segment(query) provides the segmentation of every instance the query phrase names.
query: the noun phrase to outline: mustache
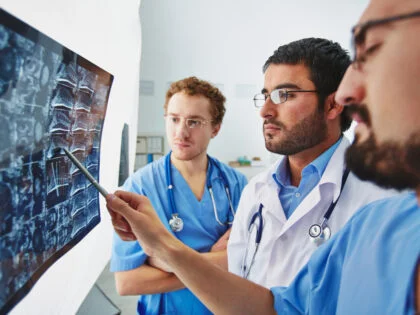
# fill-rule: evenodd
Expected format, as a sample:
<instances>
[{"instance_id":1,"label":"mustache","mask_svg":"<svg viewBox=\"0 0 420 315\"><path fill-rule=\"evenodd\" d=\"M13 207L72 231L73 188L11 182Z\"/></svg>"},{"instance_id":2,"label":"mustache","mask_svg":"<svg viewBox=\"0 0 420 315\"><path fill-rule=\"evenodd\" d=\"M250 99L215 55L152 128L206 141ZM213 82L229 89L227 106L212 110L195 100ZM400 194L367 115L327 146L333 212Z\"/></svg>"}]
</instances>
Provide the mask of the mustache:
<instances>
[{"instance_id":1,"label":"mustache","mask_svg":"<svg viewBox=\"0 0 420 315\"><path fill-rule=\"evenodd\" d=\"M285 125L282 123L273 119L265 119L263 125L266 126L264 125L268 124L274 125L280 128L285 129Z\"/></svg>"},{"instance_id":2,"label":"mustache","mask_svg":"<svg viewBox=\"0 0 420 315\"><path fill-rule=\"evenodd\" d=\"M360 118L366 125L371 126L371 119L369 111L366 105L364 104L350 104L346 106L348 116L352 116L353 114L357 114Z\"/></svg>"}]
</instances>

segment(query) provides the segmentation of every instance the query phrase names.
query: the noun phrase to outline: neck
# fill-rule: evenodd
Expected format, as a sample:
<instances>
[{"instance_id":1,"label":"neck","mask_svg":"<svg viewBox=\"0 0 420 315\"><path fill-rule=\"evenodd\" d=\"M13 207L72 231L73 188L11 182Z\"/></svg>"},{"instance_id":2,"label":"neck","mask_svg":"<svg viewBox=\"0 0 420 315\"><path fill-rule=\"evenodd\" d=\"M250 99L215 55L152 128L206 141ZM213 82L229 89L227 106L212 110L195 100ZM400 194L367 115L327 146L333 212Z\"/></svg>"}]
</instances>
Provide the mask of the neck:
<instances>
[{"instance_id":1,"label":"neck","mask_svg":"<svg viewBox=\"0 0 420 315\"><path fill-rule=\"evenodd\" d=\"M207 154L203 153L191 160L183 160L177 159L172 153L171 156L171 163L174 165L184 178L187 178L202 174L202 173L206 174L208 162Z\"/></svg>"},{"instance_id":2,"label":"neck","mask_svg":"<svg viewBox=\"0 0 420 315\"><path fill-rule=\"evenodd\" d=\"M302 175L301 174L303 169L318 157L324 152L330 148L331 146L337 142L341 135L341 131L340 133L334 136L327 137L324 141L317 145L311 148L305 150L293 155L288 156L288 162L290 174L290 181L293 186L298 187L300 183Z\"/></svg>"},{"instance_id":3,"label":"neck","mask_svg":"<svg viewBox=\"0 0 420 315\"><path fill-rule=\"evenodd\" d=\"M417 202L420 207L420 184L416 189L416 192Z\"/></svg>"}]
</instances>

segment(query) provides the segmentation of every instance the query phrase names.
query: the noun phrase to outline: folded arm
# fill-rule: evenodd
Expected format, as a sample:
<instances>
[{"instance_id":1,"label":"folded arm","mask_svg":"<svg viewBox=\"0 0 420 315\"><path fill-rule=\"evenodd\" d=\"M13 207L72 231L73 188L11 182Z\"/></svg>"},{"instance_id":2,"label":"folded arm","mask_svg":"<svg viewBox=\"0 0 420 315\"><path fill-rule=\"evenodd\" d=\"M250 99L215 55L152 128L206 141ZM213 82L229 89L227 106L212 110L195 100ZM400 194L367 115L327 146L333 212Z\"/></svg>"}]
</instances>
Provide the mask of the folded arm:
<instances>
[{"instance_id":1,"label":"folded arm","mask_svg":"<svg viewBox=\"0 0 420 315\"><path fill-rule=\"evenodd\" d=\"M201 255L184 244L166 230L149 201L146 197L127 192L118 191L113 195L107 195L107 205L115 229L122 232L125 240L137 239L145 252L151 257L155 257L163 261L174 273L213 313L222 314L275 314L272 294L270 290L248 281L221 269ZM123 227L116 216L117 212L129 226Z\"/></svg>"},{"instance_id":2,"label":"folded arm","mask_svg":"<svg viewBox=\"0 0 420 315\"><path fill-rule=\"evenodd\" d=\"M125 271L115 272L115 279L117 291L120 295L135 295L152 294L168 292L185 288L185 286L163 261L157 258L150 257L145 264L135 269ZM212 247L211 252L205 253L201 253L200 255L210 262L226 270L227 270L227 256L226 249L227 241L230 231L229 229Z\"/></svg>"},{"instance_id":3,"label":"folded arm","mask_svg":"<svg viewBox=\"0 0 420 315\"><path fill-rule=\"evenodd\" d=\"M151 266L145 264L138 268L126 271L115 272L115 279L117 291L120 295L135 295L152 294L177 290L184 287L177 277L172 273L168 273Z\"/></svg>"}]
</instances>

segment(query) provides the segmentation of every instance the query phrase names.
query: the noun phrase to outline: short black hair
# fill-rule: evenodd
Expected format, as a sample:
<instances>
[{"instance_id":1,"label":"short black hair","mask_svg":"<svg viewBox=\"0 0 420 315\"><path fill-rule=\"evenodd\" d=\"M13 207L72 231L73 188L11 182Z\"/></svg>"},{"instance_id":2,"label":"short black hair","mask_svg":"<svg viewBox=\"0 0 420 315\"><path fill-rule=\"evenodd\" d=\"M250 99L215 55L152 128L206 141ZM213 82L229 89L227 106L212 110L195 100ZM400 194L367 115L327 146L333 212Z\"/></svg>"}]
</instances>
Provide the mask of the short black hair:
<instances>
[{"instance_id":1,"label":"short black hair","mask_svg":"<svg viewBox=\"0 0 420 315\"><path fill-rule=\"evenodd\" d=\"M271 64L302 64L309 68L311 79L319 93L319 100L322 105L328 96L336 91L348 67L351 63L350 57L347 51L342 48L338 43L322 38L304 38L279 47L267 60L262 68L264 73ZM350 127L352 120L347 111L347 107L345 107L341 115L341 129L343 133Z\"/></svg>"}]
</instances>

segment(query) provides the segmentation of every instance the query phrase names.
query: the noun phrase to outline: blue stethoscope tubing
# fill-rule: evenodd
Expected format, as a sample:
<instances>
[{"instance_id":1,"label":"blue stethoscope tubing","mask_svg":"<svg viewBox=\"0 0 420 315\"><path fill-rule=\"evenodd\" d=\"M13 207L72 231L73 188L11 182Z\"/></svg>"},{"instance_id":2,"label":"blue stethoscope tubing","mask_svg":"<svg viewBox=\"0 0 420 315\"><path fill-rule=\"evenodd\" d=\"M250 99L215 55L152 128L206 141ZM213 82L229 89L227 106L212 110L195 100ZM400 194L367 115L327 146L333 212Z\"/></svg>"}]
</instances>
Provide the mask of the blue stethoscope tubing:
<instances>
[{"instance_id":1,"label":"blue stethoscope tubing","mask_svg":"<svg viewBox=\"0 0 420 315\"><path fill-rule=\"evenodd\" d=\"M234 218L235 214L231 198L230 189L229 191L228 181L226 176L219 166L211 157L207 155L208 160L209 170L208 175L206 181L206 185L209 191L212 202L214 214L216 220L219 225L223 226L232 224L232 222L223 223L220 220L217 213L217 209L212 186L211 181L211 177L213 170L213 164L217 168L221 177L228 201L230 210ZM174 198L173 187L172 175L171 170L171 161L170 157L172 152L168 153L165 159L165 172L167 184L167 192L172 218L169 220L172 231L178 232L182 230L182 226L180 230L175 230L170 222L174 219L181 223L183 227L182 219L180 218L176 209Z\"/></svg>"}]
</instances>

